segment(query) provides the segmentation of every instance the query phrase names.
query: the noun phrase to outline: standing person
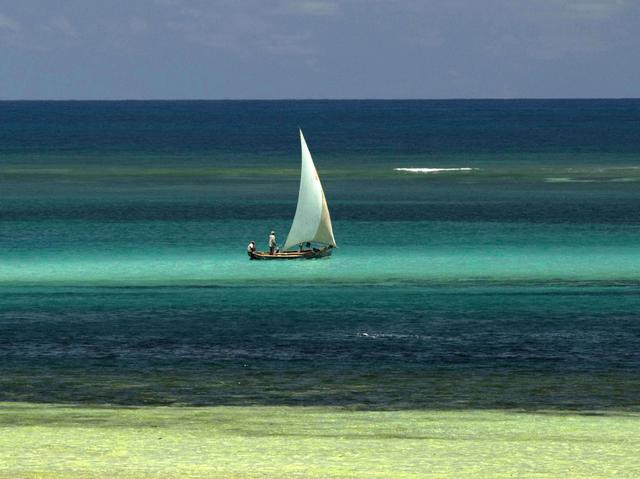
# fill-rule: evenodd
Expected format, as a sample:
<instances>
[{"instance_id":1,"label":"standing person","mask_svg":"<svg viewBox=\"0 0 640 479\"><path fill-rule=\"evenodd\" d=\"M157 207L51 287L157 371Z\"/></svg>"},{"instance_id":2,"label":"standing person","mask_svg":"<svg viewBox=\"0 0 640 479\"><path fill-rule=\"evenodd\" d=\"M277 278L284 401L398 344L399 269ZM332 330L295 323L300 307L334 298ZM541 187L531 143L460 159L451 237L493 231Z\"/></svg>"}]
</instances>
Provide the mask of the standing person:
<instances>
[{"instance_id":1,"label":"standing person","mask_svg":"<svg viewBox=\"0 0 640 479\"><path fill-rule=\"evenodd\" d=\"M268 243L270 254L272 255L276 252L277 246L277 242L275 234L275 231L271 231L271 232L268 238Z\"/></svg>"},{"instance_id":2,"label":"standing person","mask_svg":"<svg viewBox=\"0 0 640 479\"><path fill-rule=\"evenodd\" d=\"M248 244L247 249L247 250L249 257L252 257L252 253L256 252L255 241L252 241Z\"/></svg>"}]
</instances>

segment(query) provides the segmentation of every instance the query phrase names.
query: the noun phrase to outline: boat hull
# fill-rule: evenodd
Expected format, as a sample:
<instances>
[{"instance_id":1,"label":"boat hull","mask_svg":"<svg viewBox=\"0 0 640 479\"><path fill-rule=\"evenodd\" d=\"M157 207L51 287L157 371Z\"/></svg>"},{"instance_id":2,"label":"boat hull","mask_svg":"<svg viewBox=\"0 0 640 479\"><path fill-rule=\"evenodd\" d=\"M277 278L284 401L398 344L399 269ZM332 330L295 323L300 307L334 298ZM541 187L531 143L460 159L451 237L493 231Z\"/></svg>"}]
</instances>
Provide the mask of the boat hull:
<instances>
[{"instance_id":1,"label":"boat hull","mask_svg":"<svg viewBox=\"0 0 640 479\"><path fill-rule=\"evenodd\" d=\"M300 251L282 252L271 254L268 252L255 252L249 253L249 258L252 260L288 260L311 259L317 259L331 256L333 248L329 247L324 248Z\"/></svg>"}]
</instances>

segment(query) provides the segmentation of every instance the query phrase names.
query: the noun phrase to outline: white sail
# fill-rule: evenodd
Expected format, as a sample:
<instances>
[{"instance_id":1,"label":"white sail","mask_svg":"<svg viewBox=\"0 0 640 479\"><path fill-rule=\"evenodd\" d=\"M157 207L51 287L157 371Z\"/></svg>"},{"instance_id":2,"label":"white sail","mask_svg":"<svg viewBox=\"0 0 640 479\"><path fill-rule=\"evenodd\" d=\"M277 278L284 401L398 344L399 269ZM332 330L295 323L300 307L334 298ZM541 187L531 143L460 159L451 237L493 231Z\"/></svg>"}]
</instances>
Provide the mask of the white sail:
<instances>
[{"instance_id":1,"label":"white sail","mask_svg":"<svg viewBox=\"0 0 640 479\"><path fill-rule=\"evenodd\" d=\"M322 187L310 153L301 130L300 129L301 152L301 178L297 208L289 234L283 248L285 250L299 244L309 242L316 242L336 247L335 239L333 234L330 216Z\"/></svg>"}]
</instances>

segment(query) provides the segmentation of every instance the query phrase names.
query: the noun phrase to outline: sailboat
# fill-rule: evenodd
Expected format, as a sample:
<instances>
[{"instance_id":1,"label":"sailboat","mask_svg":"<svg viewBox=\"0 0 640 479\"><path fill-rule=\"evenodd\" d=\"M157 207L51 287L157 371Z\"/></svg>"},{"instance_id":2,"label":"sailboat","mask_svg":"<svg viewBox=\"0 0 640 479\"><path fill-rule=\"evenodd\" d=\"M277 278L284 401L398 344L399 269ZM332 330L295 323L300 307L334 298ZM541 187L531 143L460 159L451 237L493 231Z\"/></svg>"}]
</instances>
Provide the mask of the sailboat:
<instances>
[{"instance_id":1,"label":"sailboat","mask_svg":"<svg viewBox=\"0 0 640 479\"><path fill-rule=\"evenodd\" d=\"M273 253L253 251L248 254L251 260L259 260L315 259L330 256L336 244L332 228L331 219L322 186L303 134L300 129L301 155L301 176L297 207L291 227L282 251ZM298 247L298 250L287 251L293 247Z\"/></svg>"}]
</instances>

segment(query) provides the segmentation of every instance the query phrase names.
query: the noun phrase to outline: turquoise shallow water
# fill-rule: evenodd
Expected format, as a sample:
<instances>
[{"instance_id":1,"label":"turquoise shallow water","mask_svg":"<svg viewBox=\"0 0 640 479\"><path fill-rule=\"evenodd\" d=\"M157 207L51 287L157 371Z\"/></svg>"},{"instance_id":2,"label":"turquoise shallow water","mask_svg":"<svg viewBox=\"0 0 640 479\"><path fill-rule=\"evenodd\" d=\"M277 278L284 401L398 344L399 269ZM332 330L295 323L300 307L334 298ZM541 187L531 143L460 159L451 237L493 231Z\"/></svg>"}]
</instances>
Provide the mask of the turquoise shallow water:
<instances>
[{"instance_id":1,"label":"turquoise shallow water","mask_svg":"<svg viewBox=\"0 0 640 479\"><path fill-rule=\"evenodd\" d=\"M640 337L640 161L640 102L624 101L406 102L142 102L0 103L0 117L7 126L0 134L0 400L102 404L315 404L375 408L504 408L637 409L639 397ZM325 187L339 247L328 260L282 263L248 262L244 248L251 238L263 245L271 228L284 239L294 212L298 185L296 125L302 125ZM474 170L425 174L394 171L398 167L470 168Z\"/></svg>"},{"instance_id":2,"label":"turquoise shallow water","mask_svg":"<svg viewBox=\"0 0 640 479\"><path fill-rule=\"evenodd\" d=\"M243 241L256 236L255 222L246 220L173 222L161 221L104 222L59 221L5 222L7 228L35 239L35 244L24 238L5 255L0 280L3 284L118 285L244 285L248 288L264 286L265 277L272 283L302 282L321 286L333 283L431 283L459 281L499 281L560 282L587 281L635 282L640 280L640 249L636 243L640 227L635 225L549 224L421 221L383 222L335 221L335 227L340 233L340 245L331 259L326 261L259 264L245 261ZM46 249L39 247L41 239L57 229L61 230L58 237L49 239ZM285 221L270 221L284 225Z\"/></svg>"}]
</instances>

